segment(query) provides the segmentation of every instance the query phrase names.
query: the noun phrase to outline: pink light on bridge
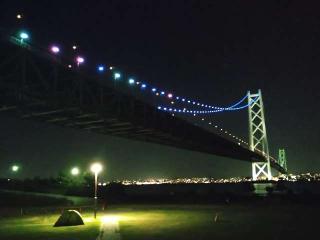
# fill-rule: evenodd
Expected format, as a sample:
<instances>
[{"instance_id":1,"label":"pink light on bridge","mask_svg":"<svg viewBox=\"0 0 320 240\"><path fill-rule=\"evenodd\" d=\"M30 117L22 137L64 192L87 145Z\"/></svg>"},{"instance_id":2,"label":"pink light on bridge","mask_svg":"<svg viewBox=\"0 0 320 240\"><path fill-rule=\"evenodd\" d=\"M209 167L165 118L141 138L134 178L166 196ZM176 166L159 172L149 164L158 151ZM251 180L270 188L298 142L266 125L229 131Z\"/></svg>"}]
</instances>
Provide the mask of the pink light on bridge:
<instances>
[{"instance_id":1,"label":"pink light on bridge","mask_svg":"<svg viewBox=\"0 0 320 240\"><path fill-rule=\"evenodd\" d=\"M55 54L58 54L60 52L60 48L58 46L54 45L50 47L50 51Z\"/></svg>"},{"instance_id":2,"label":"pink light on bridge","mask_svg":"<svg viewBox=\"0 0 320 240\"><path fill-rule=\"evenodd\" d=\"M77 58L76 56L76 61L78 66L83 63L85 62L83 61L85 61L83 57L79 56Z\"/></svg>"}]
</instances>

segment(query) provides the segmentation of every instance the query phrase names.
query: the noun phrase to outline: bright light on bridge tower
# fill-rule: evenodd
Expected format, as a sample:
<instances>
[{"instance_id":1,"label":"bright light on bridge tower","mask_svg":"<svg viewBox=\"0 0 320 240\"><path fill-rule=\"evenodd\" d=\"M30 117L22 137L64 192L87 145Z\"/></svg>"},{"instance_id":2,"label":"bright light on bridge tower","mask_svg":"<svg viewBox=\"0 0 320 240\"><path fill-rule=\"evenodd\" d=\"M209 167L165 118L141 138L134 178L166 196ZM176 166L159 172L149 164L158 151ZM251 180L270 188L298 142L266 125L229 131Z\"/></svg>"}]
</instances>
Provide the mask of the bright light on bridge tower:
<instances>
[{"instance_id":1,"label":"bright light on bridge tower","mask_svg":"<svg viewBox=\"0 0 320 240\"><path fill-rule=\"evenodd\" d=\"M287 165L286 156L285 149L279 149L278 160L279 165L286 171L287 171Z\"/></svg>"},{"instance_id":2,"label":"bright light on bridge tower","mask_svg":"<svg viewBox=\"0 0 320 240\"><path fill-rule=\"evenodd\" d=\"M248 106L249 118L249 138L250 150L253 151L258 152L265 156L266 161L262 162L256 162L252 163L252 177L254 181L264 178L271 180L272 178L270 163L270 158L267 137L265 119L264 112L264 108L262 98L261 89L255 94L251 94L249 90L248 95L248 100L249 108Z\"/></svg>"}]
</instances>

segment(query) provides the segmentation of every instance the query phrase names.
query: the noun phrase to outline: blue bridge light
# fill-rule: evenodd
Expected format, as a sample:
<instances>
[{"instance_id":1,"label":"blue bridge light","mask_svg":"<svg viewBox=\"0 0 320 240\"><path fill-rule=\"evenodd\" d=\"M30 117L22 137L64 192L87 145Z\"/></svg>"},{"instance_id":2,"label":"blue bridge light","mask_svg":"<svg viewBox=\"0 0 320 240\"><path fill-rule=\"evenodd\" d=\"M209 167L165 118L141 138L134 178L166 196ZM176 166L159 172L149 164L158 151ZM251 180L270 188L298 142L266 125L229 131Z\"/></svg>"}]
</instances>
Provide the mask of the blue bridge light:
<instances>
[{"instance_id":1,"label":"blue bridge light","mask_svg":"<svg viewBox=\"0 0 320 240\"><path fill-rule=\"evenodd\" d=\"M29 39L29 34L25 32L21 32L19 35L19 37L23 40Z\"/></svg>"},{"instance_id":2,"label":"blue bridge light","mask_svg":"<svg viewBox=\"0 0 320 240\"><path fill-rule=\"evenodd\" d=\"M106 68L102 65L98 65L97 69L99 73L100 72L103 72L105 69Z\"/></svg>"}]
</instances>

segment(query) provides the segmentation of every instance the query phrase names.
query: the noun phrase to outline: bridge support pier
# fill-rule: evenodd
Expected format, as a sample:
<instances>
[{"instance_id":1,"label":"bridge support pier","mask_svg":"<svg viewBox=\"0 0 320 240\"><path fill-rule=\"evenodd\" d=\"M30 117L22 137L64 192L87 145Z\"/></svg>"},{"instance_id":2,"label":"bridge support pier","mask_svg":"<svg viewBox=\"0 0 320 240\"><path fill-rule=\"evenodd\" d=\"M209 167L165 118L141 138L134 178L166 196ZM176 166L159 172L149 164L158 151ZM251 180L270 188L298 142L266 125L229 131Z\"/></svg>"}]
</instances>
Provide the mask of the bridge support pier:
<instances>
[{"instance_id":1,"label":"bridge support pier","mask_svg":"<svg viewBox=\"0 0 320 240\"><path fill-rule=\"evenodd\" d=\"M270 164L270 158L267 137L265 120L263 103L262 98L261 89L255 94L251 94L249 90L248 95L248 102L249 108L248 106L249 120L249 142L251 151L258 152L265 156L266 162L256 162L252 163L252 177L254 181L261 179L266 179L271 180L272 176Z\"/></svg>"},{"instance_id":2,"label":"bridge support pier","mask_svg":"<svg viewBox=\"0 0 320 240\"><path fill-rule=\"evenodd\" d=\"M252 177L254 181L255 181L262 177L267 178L269 180L273 179L272 178L271 170L270 168L270 164L269 164L265 162L254 162L256 163L252 163Z\"/></svg>"},{"instance_id":3,"label":"bridge support pier","mask_svg":"<svg viewBox=\"0 0 320 240\"><path fill-rule=\"evenodd\" d=\"M287 171L287 163L285 149L279 149L278 162L281 167Z\"/></svg>"}]
</instances>

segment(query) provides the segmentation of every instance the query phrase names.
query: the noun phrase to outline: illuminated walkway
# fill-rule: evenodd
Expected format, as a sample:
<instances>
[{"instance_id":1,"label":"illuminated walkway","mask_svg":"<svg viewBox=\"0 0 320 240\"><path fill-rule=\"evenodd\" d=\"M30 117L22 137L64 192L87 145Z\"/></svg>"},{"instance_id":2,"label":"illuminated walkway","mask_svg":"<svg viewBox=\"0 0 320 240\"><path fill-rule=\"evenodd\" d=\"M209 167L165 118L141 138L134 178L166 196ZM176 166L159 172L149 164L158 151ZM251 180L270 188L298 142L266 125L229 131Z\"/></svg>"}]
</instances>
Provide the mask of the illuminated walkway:
<instances>
[{"instance_id":1,"label":"illuminated walkway","mask_svg":"<svg viewBox=\"0 0 320 240\"><path fill-rule=\"evenodd\" d=\"M100 233L96 240L120 240L121 238L119 230L119 223L117 218L112 216L103 216L101 220L101 228Z\"/></svg>"}]
</instances>

